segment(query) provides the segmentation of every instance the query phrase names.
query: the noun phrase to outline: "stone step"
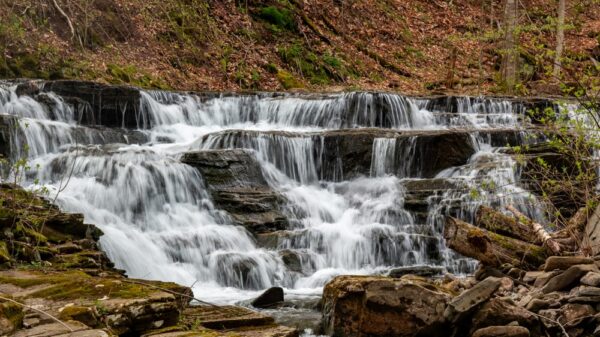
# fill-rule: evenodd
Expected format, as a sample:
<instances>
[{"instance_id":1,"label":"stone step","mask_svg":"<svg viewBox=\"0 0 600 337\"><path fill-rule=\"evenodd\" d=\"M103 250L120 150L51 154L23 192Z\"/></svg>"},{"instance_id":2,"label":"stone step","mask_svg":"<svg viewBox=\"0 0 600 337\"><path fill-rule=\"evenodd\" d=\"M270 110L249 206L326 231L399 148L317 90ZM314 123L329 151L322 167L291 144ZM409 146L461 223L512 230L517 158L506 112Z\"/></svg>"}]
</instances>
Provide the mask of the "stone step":
<instances>
[{"instance_id":1,"label":"stone step","mask_svg":"<svg viewBox=\"0 0 600 337\"><path fill-rule=\"evenodd\" d=\"M243 327L253 327L273 324L275 320L271 317L243 307L231 306L196 306L186 308L183 312L183 320L191 322L199 322L202 326L210 329L221 330L238 328Z\"/></svg>"}]
</instances>

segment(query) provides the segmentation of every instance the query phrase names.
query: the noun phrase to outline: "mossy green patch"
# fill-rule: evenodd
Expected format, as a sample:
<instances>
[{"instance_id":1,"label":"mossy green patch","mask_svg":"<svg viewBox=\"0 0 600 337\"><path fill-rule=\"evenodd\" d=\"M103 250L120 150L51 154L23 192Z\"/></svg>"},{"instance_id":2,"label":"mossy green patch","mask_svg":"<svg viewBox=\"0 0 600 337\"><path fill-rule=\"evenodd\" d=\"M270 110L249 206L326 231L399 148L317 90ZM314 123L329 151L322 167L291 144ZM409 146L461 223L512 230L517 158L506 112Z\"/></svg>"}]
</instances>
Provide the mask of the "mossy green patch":
<instances>
[{"instance_id":1,"label":"mossy green patch","mask_svg":"<svg viewBox=\"0 0 600 337\"><path fill-rule=\"evenodd\" d=\"M282 86L286 89L299 88L303 88L304 86L302 82L297 79L290 73L284 70L279 70L277 74L277 77Z\"/></svg>"},{"instance_id":2,"label":"mossy green patch","mask_svg":"<svg viewBox=\"0 0 600 337\"><path fill-rule=\"evenodd\" d=\"M132 65L125 65L123 66L115 64L109 64L107 67L107 74L109 75L107 79L110 83L117 84L127 84L143 88L150 88L166 90L171 88L162 80L154 78L140 70L136 67Z\"/></svg>"},{"instance_id":3,"label":"mossy green patch","mask_svg":"<svg viewBox=\"0 0 600 337\"><path fill-rule=\"evenodd\" d=\"M29 294L28 298L67 299L76 299L87 300L93 303L96 300L104 297L129 299L134 298L145 298L160 291L152 287L140 284L129 283L126 279L112 278L100 278L91 276L81 271L75 270L68 270L57 272L48 272L28 270L22 270L18 273L9 273L0 275L0 283L5 283L12 284L25 289L40 285L40 289ZM182 292L182 287L173 283L157 282L148 281L148 283L162 288L177 292Z\"/></svg>"},{"instance_id":4,"label":"mossy green patch","mask_svg":"<svg viewBox=\"0 0 600 337\"><path fill-rule=\"evenodd\" d=\"M278 32L286 30L289 31L293 31L297 30L296 23L294 17L294 13L289 9L272 6L268 6L259 9L257 16L261 19L269 23L272 31Z\"/></svg>"}]
</instances>

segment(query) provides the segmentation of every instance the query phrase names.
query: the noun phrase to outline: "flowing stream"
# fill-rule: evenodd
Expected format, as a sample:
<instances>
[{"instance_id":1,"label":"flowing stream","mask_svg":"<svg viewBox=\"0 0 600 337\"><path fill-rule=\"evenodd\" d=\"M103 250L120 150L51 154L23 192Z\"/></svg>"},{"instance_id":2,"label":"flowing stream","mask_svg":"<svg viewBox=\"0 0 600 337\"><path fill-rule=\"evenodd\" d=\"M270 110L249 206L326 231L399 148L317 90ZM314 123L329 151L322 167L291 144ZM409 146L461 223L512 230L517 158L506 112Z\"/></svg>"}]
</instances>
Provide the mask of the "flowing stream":
<instances>
[{"instance_id":1,"label":"flowing stream","mask_svg":"<svg viewBox=\"0 0 600 337\"><path fill-rule=\"evenodd\" d=\"M512 204L540 221L542 215L531 195L519 185L519 173L515 161L489 135L489 130L511 130L519 135L519 142L525 142L525 109L521 104L500 99L458 98L451 111L434 99L406 97L392 93L288 94L227 95L210 97L154 91L142 92L136 130L114 129L79 125L75 108L54 93L43 93L43 99L17 95L13 86L0 86L0 113L18 116L12 150L14 157L27 156L31 168L22 184L32 189L45 185L64 211L84 213L86 222L96 224L105 234L101 240L101 247L115 264L131 277L172 281L193 287L196 297L215 303L235 303L253 298L263 290L276 285L284 287L289 299L316 298L328 280L339 274L383 274L396 267L428 265L442 267L453 273L473 272L474 263L451 252L444 246L442 235L444 215L451 213L471 221L478 206ZM214 203L201 174L194 168L180 162L181 155L190 150L249 148L257 159L270 186L286 198L285 214L291 226L275 247L261 247L247 229L233 224L231 218ZM340 130L358 128L383 133L373 138L367 173L345 178L344 167L351 163L329 162L324 158L326 134ZM418 137L448 130L469 131L467 146L475 150L463 165L448 167L425 178L425 170L438 158L419 158ZM282 259L283 251L296 253L301 263L300 270L290 271ZM438 182L445 183L420 199L413 186ZM409 132L412 137L398 138L385 136L387 132Z\"/></svg>"}]
</instances>

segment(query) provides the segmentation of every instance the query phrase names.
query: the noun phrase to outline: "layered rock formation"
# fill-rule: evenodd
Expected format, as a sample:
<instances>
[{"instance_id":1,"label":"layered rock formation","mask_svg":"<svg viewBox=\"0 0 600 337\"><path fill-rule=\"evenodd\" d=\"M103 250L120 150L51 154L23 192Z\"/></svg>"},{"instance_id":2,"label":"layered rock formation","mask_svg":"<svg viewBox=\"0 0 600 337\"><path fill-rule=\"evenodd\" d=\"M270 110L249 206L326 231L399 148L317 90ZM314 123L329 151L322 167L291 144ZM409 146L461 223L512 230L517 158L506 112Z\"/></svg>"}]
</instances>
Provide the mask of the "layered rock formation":
<instances>
[{"instance_id":1,"label":"layered rock formation","mask_svg":"<svg viewBox=\"0 0 600 337\"><path fill-rule=\"evenodd\" d=\"M0 334L8 334L20 337L31 336L74 336L99 337L123 335L168 336L182 336L201 335L222 336L234 331L240 336L298 336L294 329L276 325L272 318L241 307L223 307L200 303L192 306L193 298L190 288L171 283L130 279L124 276L124 272L113 268L112 264L98 246L98 240L102 233L97 227L84 223L82 214L65 214L46 201L15 186L5 184L0 186L0 267Z\"/></svg>"}]
</instances>

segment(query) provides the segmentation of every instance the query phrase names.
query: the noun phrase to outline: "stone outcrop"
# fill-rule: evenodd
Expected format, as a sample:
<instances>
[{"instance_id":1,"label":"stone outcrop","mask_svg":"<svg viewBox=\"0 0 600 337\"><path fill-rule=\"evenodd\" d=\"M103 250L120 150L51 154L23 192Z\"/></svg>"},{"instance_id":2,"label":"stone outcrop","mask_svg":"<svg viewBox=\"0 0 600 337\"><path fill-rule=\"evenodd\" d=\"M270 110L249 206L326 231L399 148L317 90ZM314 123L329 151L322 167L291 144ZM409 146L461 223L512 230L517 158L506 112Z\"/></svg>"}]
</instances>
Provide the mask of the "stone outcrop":
<instances>
[{"instance_id":1,"label":"stone outcrop","mask_svg":"<svg viewBox=\"0 0 600 337\"><path fill-rule=\"evenodd\" d=\"M281 211L285 198L270 187L264 177L260 166L251 152L239 149L231 150L209 150L186 153L180 161L194 167L200 171L209 190L216 206L228 212L236 223L245 227L253 233L262 233L285 229L289 226L286 218Z\"/></svg>"},{"instance_id":2,"label":"stone outcrop","mask_svg":"<svg viewBox=\"0 0 600 337\"><path fill-rule=\"evenodd\" d=\"M296 329L276 325L271 317L244 308L213 306L209 305L190 307L192 293L190 288L167 282L136 280L125 277L122 271L115 269L104 253L99 250L97 241L103 233L93 225L85 224L81 214L65 214L44 200L15 186L3 184L0 188L0 196L3 201L0 212L0 335L29 336L91 337L126 336L188 336L193 335L226 336L233 332L237 336L258 337L298 337ZM202 318L202 326L196 323Z\"/></svg>"},{"instance_id":3,"label":"stone outcrop","mask_svg":"<svg viewBox=\"0 0 600 337\"><path fill-rule=\"evenodd\" d=\"M324 289L323 298L323 323L325 332L333 336L345 337L362 336L447 336L448 326L443 314L446 307L451 297L450 293L438 288L422 279L416 278L403 278L397 279L382 277L340 276L328 283Z\"/></svg>"},{"instance_id":4,"label":"stone outcrop","mask_svg":"<svg viewBox=\"0 0 600 337\"><path fill-rule=\"evenodd\" d=\"M91 126L120 127L135 129L144 126L140 108L140 101L141 97L139 89L131 87L109 85L92 82L63 80L65 81L52 81L46 82L40 85L40 92L53 92L61 96L68 103L74 106L79 124ZM31 89L28 93L31 95Z\"/></svg>"},{"instance_id":5,"label":"stone outcrop","mask_svg":"<svg viewBox=\"0 0 600 337\"><path fill-rule=\"evenodd\" d=\"M395 131L383 129L364 129L337 130L309 133L298 133L274 131L229 130L205 136L198 141L204 146L209 143L213 149L226 148L258 148L258 141L269 149L270 159L278 168L285 171L293 168L285 164L294 156L290 142L309 138L313 145L311 150L316 168L316 178L337 181L370 174L373 156L375 139L387 138L403 144L395 146L393 173L401 177L410 177L431 178L444 169L455 166L464 165L475 152L470 130L411 131ZM518 131L495 129L480 132L501 144L518 144ZM297 176L299 172L285 172L292 177Z\"/></svg>"},{"instance_id":6,"label":"stone outcrop","mask_svg":"<svg viewBox=\"0 0 600 337\"><path fill-rule=\"evenodd\" d=\"M323 320L325 331L336 336L449 336L458 337L527 336L532 337L563 336L565 331L570 337L596 336L600 325L600 288L586 284L597 274L599 261L588 264L576 264L565 270L557 269L550 274L540 271L516 274L508 270L515 269L505 266L495 271L496 277L488 275L493 271L482 267L475 274L475 278L455 279L449 276L427 279L412 275L405 275L400 278L366 276L339 276L326 285L323 298Z\"/></svg>"}]
</instances>

